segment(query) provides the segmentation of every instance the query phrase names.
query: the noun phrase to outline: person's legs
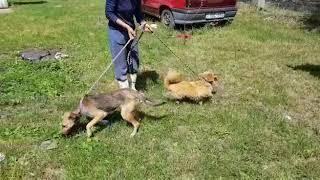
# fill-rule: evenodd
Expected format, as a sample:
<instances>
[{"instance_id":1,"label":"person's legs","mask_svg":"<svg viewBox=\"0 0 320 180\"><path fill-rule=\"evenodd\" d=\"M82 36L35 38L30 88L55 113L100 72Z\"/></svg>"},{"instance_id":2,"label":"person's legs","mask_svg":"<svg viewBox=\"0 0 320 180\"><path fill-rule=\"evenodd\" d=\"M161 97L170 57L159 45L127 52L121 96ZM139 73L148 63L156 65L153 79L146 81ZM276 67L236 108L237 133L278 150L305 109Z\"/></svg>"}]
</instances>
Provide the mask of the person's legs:
<instances>
[{"instance_id":1,"label":"person's legs","mask_svg":"<svg viewBox=\"0 0 320 180\"><path fill-rule=\"evenodd\" d=\"M127 49L124 49L117 58L118 59L114 59L125 45L127 41L126 42L127 37L121 32L117 30L111 29L109 29L109 45L111 53L114 66L114 72L115 78L118 82L120 88L128 88L129 86L127 78L127 73L128 69L127 64L127 53L128 53Z\"/></svg>"},{"instance_id":2,"label":"person's legs","mask_svg":"<svg viewBox=\"0 0 320 180\"><path fill-rule=\"evenodd\" d=\"M135 84L136 85L137 74L139 70L139 58L138 45L135 41L131 44L130 49L131 47L131 52L129 52L128 61L128 72L130 75L130 85L131 89L136 90Z\"/></svg>"}]
</instances>

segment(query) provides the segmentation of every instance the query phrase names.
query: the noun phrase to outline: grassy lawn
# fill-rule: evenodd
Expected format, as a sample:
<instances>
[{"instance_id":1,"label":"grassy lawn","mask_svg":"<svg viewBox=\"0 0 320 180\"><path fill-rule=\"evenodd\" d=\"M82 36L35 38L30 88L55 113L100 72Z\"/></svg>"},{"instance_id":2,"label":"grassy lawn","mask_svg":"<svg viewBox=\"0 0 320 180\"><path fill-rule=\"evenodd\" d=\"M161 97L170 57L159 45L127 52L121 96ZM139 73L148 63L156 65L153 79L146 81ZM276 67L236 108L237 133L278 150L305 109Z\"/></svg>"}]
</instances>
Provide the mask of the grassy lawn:
<instances>
[{"instance_id":1,"label":"grassy lawn","mask_svg":"<svg viewBox=\"0 0 320 180\"><path fill-rule=\"evenodd\" d=\"M6 154L6 160L0 162L0 179L65 179L169 179L183 179L240 178L249 179L272 178L320 178L320 166L320 34L305 31L299 21L299 16L295 13L276 10L263 13L242 5L232 25L213 28L209 26L193 29L193 37L185 43L175 36L180 32L163 27L158 21L159 28L155 32L198 73L210 69L219 74L221 87L211 102L201 105L169 102L163 106L154 108L145 107L144 112L149 115L144 118L139 132L135 138L129 139L132 128L117 117L111 118L112 124L106 127L99 126L91 142L87 141L86 134L82 131L69 138L63 138L59 134L62 113L74 108L83 94L100 74L110 59L106 36L106 21L104 15L104 2L96 0L84 1L49 0L45 4L14 4L13 13L1 15L0 32L0 153ZM161 79L169 67L188 74L188 70L151 34L145 34L141 40L140 48L144 81L139 84L150 97L162 99L164 91ZM71 57L61 61L32 64L20 60L16 55L19 50L36 47L45 48L63 48ZM108 72L94 92L104 92L116 88L113 78L112 72ZM50 150L43 150L38 146L47 139L57 141L58 148Z\"/></svg>"}]
</instances>

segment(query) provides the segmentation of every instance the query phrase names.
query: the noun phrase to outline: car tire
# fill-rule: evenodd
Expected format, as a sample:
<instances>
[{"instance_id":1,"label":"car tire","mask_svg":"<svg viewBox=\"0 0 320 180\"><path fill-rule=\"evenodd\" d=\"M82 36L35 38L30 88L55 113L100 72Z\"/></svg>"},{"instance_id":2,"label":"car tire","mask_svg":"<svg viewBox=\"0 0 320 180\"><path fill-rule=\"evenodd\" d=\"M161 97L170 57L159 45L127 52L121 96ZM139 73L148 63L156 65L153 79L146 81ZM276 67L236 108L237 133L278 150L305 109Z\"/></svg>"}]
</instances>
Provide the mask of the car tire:
<instances>
[{"instance_id":1,"label":"car tire","mask_svg":"<svg viewBox=\"0 0 320 180\"><path fill-rule=\"evenodd\" d=\"M168 9L164 9L161 13L161 19L162 23L171 28L174 28L175 26L174 18L172 12Z\"/></svg>"}]
</instances>

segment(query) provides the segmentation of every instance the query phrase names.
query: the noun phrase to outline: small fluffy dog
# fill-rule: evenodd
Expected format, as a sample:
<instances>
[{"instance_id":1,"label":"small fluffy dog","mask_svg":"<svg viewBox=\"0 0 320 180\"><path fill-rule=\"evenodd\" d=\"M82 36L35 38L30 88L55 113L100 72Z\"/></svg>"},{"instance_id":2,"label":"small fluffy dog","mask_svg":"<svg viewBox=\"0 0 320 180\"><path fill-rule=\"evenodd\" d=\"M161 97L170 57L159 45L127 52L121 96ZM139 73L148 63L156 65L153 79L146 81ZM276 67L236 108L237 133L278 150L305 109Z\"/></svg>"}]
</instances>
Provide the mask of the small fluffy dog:
<instances>
[{"instance_id":1,"label":"small fluffy dog","mask_svg":"<svg viewBox=\"0 0 320 180\"><path fill-rule=\"evenodd\" d=\"M176 100L182 100L187 99L195 101L201 101L208 98L212 97L216 90L216 88L218 84L218 79L216 75L210 71L207 71L198 75L199 79L195 81L189 81L185 80L183 76L179 73L173 70L169 70L167 74L164 79L164 85L167 91L167 95L169 99Z\"/></svg>"},{"instance_id":2,"label":"small fluffy dog","mask_svg":"<svg viewBox=\"0 0 320 180\"><path fill-rule=\"evenodd\" d=\"M86 125L86 131L88 137L92 136L92 127L99 122L104 119L107 115L112 113L116 111L120 111L123 119L133 125L134 129L130 136L132 137L136 134L139 127L139 123L137 118L137 114L138 106L142 103L153 106L159 105L162 103L156 103L149 100L143 93L139 92L129 89L120 89L109 93L100 94L94 95L86 95L81 99L78 107L74 111L65 113L63 118L62 127L62 134L67 135L69 134L78 121L81 115L94 118Z\"/></svg>"}]
</instances>

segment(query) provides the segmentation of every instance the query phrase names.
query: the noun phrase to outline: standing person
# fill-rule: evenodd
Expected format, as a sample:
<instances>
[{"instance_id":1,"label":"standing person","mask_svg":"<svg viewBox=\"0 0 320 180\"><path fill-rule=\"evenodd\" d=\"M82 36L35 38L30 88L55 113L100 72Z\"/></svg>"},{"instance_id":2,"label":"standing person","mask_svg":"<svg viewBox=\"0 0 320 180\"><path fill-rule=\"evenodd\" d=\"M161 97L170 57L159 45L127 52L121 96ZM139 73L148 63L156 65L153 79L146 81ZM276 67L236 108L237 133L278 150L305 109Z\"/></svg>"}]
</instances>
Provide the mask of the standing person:
<instances>
[{"instance_id":1,"label":"standing person","mask_svg":"<svg viewBox=\"0 0 320 180\"><path fill-rule=\"evenodd\" d=\"M105 13L106 16L109 21L108 27L109 46L113 60L115 57L129 40L135 38L136 34L136 28L134 18L135 16L136 22L140 24L140 28L144 31L150 32L151 30L150 26L146 22L143 18L141 10L141 0L106 0ZM118 82L120 88L129 88L136 90L135 85L139 68L139 63L138 44L131 42L122 52L119 56L114 62L114 70L115 78ZM128 74L130 78L130 85L128 79ZM129 53L130 49L132 51Z\"/></svg>"}]
</instances>

